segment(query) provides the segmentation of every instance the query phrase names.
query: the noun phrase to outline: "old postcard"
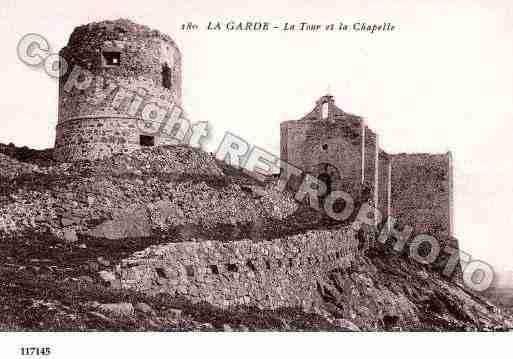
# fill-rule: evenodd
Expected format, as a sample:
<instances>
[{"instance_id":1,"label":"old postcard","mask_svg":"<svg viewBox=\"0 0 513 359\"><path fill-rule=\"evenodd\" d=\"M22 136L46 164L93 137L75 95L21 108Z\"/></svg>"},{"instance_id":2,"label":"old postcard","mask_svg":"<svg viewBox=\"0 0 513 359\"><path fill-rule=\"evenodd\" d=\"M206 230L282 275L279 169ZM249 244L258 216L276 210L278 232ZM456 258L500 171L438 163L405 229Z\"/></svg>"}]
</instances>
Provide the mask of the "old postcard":
<instances>
[{"instance_id":1,"label":"old postcard","mask_svg":"<svg viewBox=\"0 0 513 359\"><path fill-rule=\"evenodd\" d=\"M513 166L508 148L513 127L513 5L506 1L317 1L221 2L49 1L36 3L5 0L0 6L0 26L4 48L0 57L3 91L0 149L0 328L5 358L162 357L168 354L198 357L213 354L211 346L240 347L237 357L269 355L268 346L287 342L295 357L319 355L310 348L324 347L323 355L335 355L352 340L354 356L365 346L382 356L383 332L403 332L395 340L423 331L419 341L435 339L429 332L495 332L491 337L503 337L513 330L513 242L510 238ZM184 342L201 352L178 349ZM450 335L440 340L453 343Z\"/></svg>"}]
</instances>

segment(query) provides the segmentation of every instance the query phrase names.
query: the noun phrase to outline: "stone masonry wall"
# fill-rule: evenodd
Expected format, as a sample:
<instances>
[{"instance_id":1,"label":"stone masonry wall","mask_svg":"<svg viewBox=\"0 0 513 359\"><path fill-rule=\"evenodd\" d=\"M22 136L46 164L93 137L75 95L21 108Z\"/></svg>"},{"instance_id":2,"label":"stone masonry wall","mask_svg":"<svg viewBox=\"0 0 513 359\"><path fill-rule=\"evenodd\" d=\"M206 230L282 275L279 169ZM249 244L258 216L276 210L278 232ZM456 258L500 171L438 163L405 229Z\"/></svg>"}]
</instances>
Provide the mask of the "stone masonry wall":
<instances>
[{"instance_id":1,"label":"stone masonry wall","mask_svg":"<svg viewBox=\"0 0 513 359\"><path fill-rule=\"evenodd\" d=\"M325 164L335 167L338 173L333 179L332 190L343 190L356 196L359 194L361 178L361 165L362 161L361 148L361 136L359 130L350 128L348 123L341 121L310 120L306 121L288 121L281 124L282 159L306 172L317 176L325 170Z\"/></svg>"},{"instance_id":2,"label":"stone masonry wall","mask_svg":"<svg viewBox=\"0 0 513 359\"><path fill-rule=\"evenodd\" d=\"M117 20L94 23L78 27L74 30L66 47L61 50L60 54L68 64L67 72L60 78L59 89L59 106L55 156L59 160L75 160L100 158L122 152L127 152L140 148L136 120L142 118L142 110L149 101L163 108L171 109L173 103L181 105L181 55L179 49L170 37L159 32L126 20ZM156 133L165 120L156 114L152 119L152 129ZM107 64L104 54L113 52L119 54L116 65ZM83 88L65 86L69 79L88 85ZM88 76L75 77L75 70L87 71ZM155 144L171 144L165 139L156 138ZM133 102L136 95L145 100ZM164 69L166 65L168 69L166 75Z\"/></svg>"},{"instance_id":3,"label":"stone masonry wall","mask_svg":"<svg viewBox=\"0 0 513 359\"><path fill-rule=\"evenodd\" d=\"M348 266L355 257L357 244L353 230L344 229L312 231L284 238L258 242L247 240L228 242L207 241L203 242L185 242L154 246L134 254L131 258L123 260L117 271L122 287L150 293L165 292L186 297L195 302L205 301L223 308L239 305L247 305L271 309L282 307L300 307L310 310L320 299L317 289L318 282L323 280L328 271L335 268Z\"/></svg>"},{"instance_id":4,"label":"stone masonry wall","mask_svg":"<svg viewBox=\"0 0 513 359\"><path fill-rule=\"evenodd\" d=\"M403 225L411 225L414 229L414 234L428 233L443 241L452 235L452 196L451 179L452 175L451 156L449 152L446 154L402 154L392 155L392 177L391 181L392 187L392 215Z\"/></svg>"},{"instance_id":5,"label":"stone masonry wall","mask_svg":"<svg viewBox=\"0 0 513 359\"><path fill-rule=\"evenodd\" d=\"M355 198L359 198L362 193L362 175L365 179L365 184L370 191L369 196L375 200L378 195L376 182L379 164L377 158L377 135L367 127L361 117L346 112L336 106L332 95L326 95L316 101L316 105L312 111L299 120L286 121L281 123L281 159L316 177L323 173L328 174L332 182L330 190L341 190L350 194Z\"/></svg>"},{"instance_id":6,"label":"stone masonry wall","mask_svg":"<svg viewBox=\"0 0 513 359\"><path fill-rule=\"evenodd\" d=\"M102 117L98 116L75 119L74 121L69 121L63 126L58 126L56 130L56 144L54 152L54 156L60 160L69 162L79 160L92 160L108 158L117 153L128 153L141 148L139 141L140 132L137 122L138 118L120 117ZM162 135L154 138L155 146L168 145L175 145L179 143L173 137Z\"/></svg>"},{"instance_id":7,"label":"stone masonry wall","mask_svg":"<svg viewBox=\"0 0 513 359\"><path fill-rule=\"evenodd\" d=\"M377 152L378 143L377 136L372 130L365 126L365 142L364 149L365 153L364 160L364 184L370 191L369 195L370 195L374 203L376 202L378 193L378 184L375 182L379 182L379 176L377 179L376 175L380 171L378 159Z\"/></svg>"},{"instance_id":8,"label":"stone masonry wall","mask_svg":"<svg viewBox=\"0 0 513 359\"><path fill-rule=\"evenodd\" d=\"M386 220L389 215L388 211L389 201L389 181L390 177L389 168L389 156L383 151L379 151L379 179L378 184L379 188L378 195L378 208L383 216L382 221Z\"/></svg>"},{"instance_id":9,"label":"stone masonry wall","mask_svg":"<svg viewBox=\"0 0 513 359\"><path fill-rule=\"evenodd\" d=\"M332 95L327 95L320 98L311 112L299 120L281 122L281 159L310 174L320 177L322 173L330 177L322 176L332 181L331 190L343 190L356 198L362 197L374 203L380 211L384 220L390 216L398 220L400 228L406 225L413 227L413 234L430 234L443 241L452 236L453 216L453 195L451 153L438 155L426 154L405 154L389 155L380 149L378 135L367 126L362 118L343 111L336 106Z\"/></svg>"}]
</instances>

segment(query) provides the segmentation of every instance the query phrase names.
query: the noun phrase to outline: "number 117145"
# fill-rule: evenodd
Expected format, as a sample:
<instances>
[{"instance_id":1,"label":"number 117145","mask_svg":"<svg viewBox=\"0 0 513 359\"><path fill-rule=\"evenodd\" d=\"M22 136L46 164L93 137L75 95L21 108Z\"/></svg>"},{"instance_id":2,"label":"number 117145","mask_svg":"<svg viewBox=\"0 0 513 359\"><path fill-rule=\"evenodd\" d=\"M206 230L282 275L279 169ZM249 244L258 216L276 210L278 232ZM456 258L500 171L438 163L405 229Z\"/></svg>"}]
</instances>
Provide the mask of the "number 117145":
<instances>
[{"instance_id":1,"label":"number 117145","mask_svg":"<svg viewBox=\"0 0 513 359\"><path fill-rule=\"evenodd\" d=\"M49 347L21 347L20 349L22 357L23 356L47 356L51 354L51 348Z\"/></svg>"}]
</instances>

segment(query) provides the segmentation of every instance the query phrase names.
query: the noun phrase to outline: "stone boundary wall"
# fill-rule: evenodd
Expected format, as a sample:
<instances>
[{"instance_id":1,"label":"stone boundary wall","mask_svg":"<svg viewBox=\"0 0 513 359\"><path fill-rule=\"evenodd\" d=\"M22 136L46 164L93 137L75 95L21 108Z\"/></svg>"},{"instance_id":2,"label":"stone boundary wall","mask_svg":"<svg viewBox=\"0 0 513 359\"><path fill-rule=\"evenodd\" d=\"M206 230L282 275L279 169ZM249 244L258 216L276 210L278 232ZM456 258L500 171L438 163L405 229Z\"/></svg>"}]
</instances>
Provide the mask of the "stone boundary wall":
<instances>
[{"instance_id":1,"label":"stone boundary wall","mask_svg":"<svg viewBox=\"0 0 513 359\"><path fill-rule=\"evenodd\" d=\"M275 309L281 307L300 307L306 310L311 309L320 301L317 286L331 269L349 266L355 256L357 249L357 240L354 232L348 228L333 230L312 231L284 238L259 242L247 240L228 242L209 241L199 242L184 242L153 246L135 254L130 258L123 260L116 270L116 277L120 279L122 288L142 291L151 294L162 292L185 297L195 302L204 301L223 308L239 305L246 305L269 309Z\"/></svg>"}]
</instances>

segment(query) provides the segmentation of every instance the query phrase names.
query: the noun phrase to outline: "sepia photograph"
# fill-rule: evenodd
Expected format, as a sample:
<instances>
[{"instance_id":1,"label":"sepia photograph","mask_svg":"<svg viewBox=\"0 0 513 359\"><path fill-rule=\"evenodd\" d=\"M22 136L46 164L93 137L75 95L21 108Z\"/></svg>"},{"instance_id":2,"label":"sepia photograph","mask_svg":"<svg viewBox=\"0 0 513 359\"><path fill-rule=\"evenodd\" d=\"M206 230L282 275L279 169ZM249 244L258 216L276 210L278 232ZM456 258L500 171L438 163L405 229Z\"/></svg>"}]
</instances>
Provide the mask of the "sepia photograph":
<instances>
[{"instance_id":1,"label":"sepia photograph","mask_svg":"<svg viewBox=\"0 0 513 359\"><path fill-rule=\"evenodd\" d=\"M255 2L233 1L53 1L37 2L6 0L0 6L0 27L4 48L0 58L3 93L0 139L0 351L5 358L167 357L171 346L175 356L231 355L217 347L237 348L236 357L270 355L277 342L287 356L340 355L339 346L351 346L347 355L381 356L405 344L407 357L427 342L465 340L482 349L479 339L499 338L510 344L513 330L513 243L511 239L513 163L508 149L513 126L513 5L506 1L457 0L449 3L436 0L291 1Z\"/></svg>"}]
</instances>

